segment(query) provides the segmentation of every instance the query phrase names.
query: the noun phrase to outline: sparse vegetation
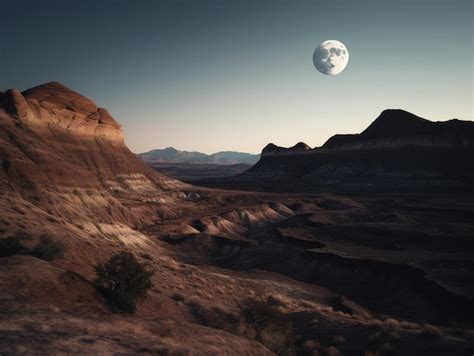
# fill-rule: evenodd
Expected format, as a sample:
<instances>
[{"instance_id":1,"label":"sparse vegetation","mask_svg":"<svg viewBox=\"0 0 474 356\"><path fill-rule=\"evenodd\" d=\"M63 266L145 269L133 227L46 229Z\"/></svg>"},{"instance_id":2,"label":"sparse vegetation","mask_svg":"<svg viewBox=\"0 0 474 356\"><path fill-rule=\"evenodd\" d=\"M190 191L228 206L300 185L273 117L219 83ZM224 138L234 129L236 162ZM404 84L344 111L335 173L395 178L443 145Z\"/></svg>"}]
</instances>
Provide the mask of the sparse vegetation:
<instances>
[{"instance_id":1,"label":"sparse vegetation","mask_svg":"<svg viewBox=\"0 0 474 356\"><path fill-rule=\"evenodd\" d=\"M215 306L211 308L206 307L202 301L194 296L185 300L185 303L191 307L194 316L199 323L210 327L224 330L259 342L274 352L279 355L295 355L295 346L293 336L293 328L290 319L274 305L272 300L264 302L257 300L247 300L239 313L235 314L226 310L221 306Z\"/></svg>"},{"instance_id":2,"label":"sparse vegetation","mask_svg":"<svg viewBox=\"0 0 474 356\"><path fill-rule=\"evenodd\" d=\"M280 307L285 307L289 304L289 300L285 297L279 294L271 294L267 299L267 303L271 305L271 306Z\"/></svg>"},{"instance_id":3,"label":"sparse vegetation","mask_svg":"<svg viewBox=\"0 0 474 356\"><path fill-rule=\"evenodd\" d=\"M386 319L384 322L384 326L388 328L395 329L400 328L400 322L397 320L393 319L389 318L391 319Z\"/></svg>"},{"instance_id":4,"label":"sparse vegetation","mask_svg":"<svg viewBox=\"0 0 474 356\"><path fill-rule=\"evenodd\" d=\"M176 292L172 294L171 298L176 301L179 302L181 302L185 300L185 296L181 293L180 292Z\"/></svg>"},{"instance_id":5,"label":"sparse vegetation","mask_svg":"<svg viewBox=\"0 0 474 356\"><path fill-rule=\"evenodd\" d=\"M263 344L276 353L280 355L291 355L295 353L292 324L289 318L283 313L269 303L253 300L247 302L241 312L241 317L239 331L245 336L256 340Z\"/></svg>"},{"instance_id":6,"label":"sparse vegetation","mask_svg":"<svg viewBox=\"0 0 474 356\"><path fill-rule=\"evenodd\" d=\"M31 254L34 256L47 261L51 261L55 259L64 256L65 248L64 244L48 236L41 236L40 240L36 246L32 249Z\"/></svg>"},{"instance_id":7,"label":"sparse vegetation","mask_svg":"<svg viewBox=\"0 0 474 356\"><path fill-rule=\"evenodd\" d=\"M372 334L368 336L369 344L370 349L365 352L365 355L386 356L396 354L397 345L401 337L400 333L386 328L382 328L381 330L377 332Z\"/></svg>"},{"instance_id":8,"label":"sparse vegetation","mask_svg":"<svg viewBox=\"0 0 474 356\"><path fill-rule=\"evenodd\" d=\"M17 254L24 252L24 248L21 242L21 236L17 235L9 237L1 239L0 240L0 257L5 257Z\"/></svg>"},{"instance_id":9,"label":"sparse vegetation","mask_svg":"<svg viewBox=\"0 0 474 356\"><path fill-rule=\"evenodd\" d=\"M132 253L122 252L111 257L107 263L96 265L95 269L97 277L95 281L96 288L106 297L111 307L116 311L126 313L134 313L136 310L136 304L139 299L144 298L148 290L152 287L151 278L153 272L146 269L145 265L139 263Z\"/></svg>"},{"instance_id":10,"label":"sparse vegetation","mask_svg":"<svg viewBox=\"0 0 474 356\"><path fill-rule=\"evenodd\" d=\"M425 326L424 324L423 330L422 330L425 335L427 335L435 337L440 337L443 335L442 331L439 327L434 325L426 324Z\"/></svg>"},{"instance_id":11,"label":"sparse vegetation","mask_svg":"<svg viewBox=\"0 0 474 356\"><path fill-rule=\"evenodd\" d=\"M325 348L325 354L329 356L337 356L341 355L341 354L337 348L333 345L328 346L330 347Z\"/></svg>"},{"instance_id":12,"label":"sparse vegetation","mask_svg":"<svg viewBox=\"0 0 474 356\"><path fill-rule=\"evenodd\" d=\"M418 323L406 321L401 321L400 325L402 326L400 327L407 329L416 330L420 329L420 325Z\"/></svg>"},{"instance_id":13,"label":"sparse vegetation","mask_svg":"<svg viewBox=\"0 0 474 356\"><path fill-rule=\"evenodd\" d=\"M321 346L319 342L317 340L313 339L311 340L307 340L303 345L303 349L306 353L311 354L316 354L320 348Z\"/></svg>"},{"instance_id":14,"label":"sparse vegetation","mask_svg":"<svg viewBox=\"0 0 474 356\"><path fill-rule=\"evenodd\" d=\"M220 329L236 334L237 333L236 328L238 321L237 317L233 314L229 313L221 308L209 308L203 305L202 301L199 298L195 299L192 297L185 301L187 304L191 306L193 315L199 323L213 328Z\"/></svg>"}]
</instances>

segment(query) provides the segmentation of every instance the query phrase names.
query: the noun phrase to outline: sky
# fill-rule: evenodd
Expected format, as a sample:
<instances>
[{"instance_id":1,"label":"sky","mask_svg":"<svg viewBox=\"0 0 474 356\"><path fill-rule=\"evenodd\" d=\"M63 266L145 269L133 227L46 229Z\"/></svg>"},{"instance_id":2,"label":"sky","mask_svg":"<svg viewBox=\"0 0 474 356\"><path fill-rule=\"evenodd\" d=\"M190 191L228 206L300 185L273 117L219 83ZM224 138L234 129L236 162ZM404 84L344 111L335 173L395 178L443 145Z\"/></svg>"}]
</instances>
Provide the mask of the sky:
<instances>
[{"instance_id":1,"label":"sky","mask_svg":"<svg viewBox=\"0 0 474 356\"><path fill-rule=\"evenodd\" d=\"M473 2L469 0L306 0L217 0L213 1L187 0L162 1L156 0L44 0L38 1L0 0L2 35L0 43L0 90L15 88L22 90L55 80L90 98L100 107L105 107L123 127L127 145L136 153L171 146L183 150L193 150L209 153L225 150L257 153L269 142L289 147L302 140L312 147L321 145L335 133L360 133L386 108L401 108L434 121L455 118L473 120ZM346 69L337 76L322 75L314 67L312 61L313 52L319 43L329 39L339 40L347 46L350 58Z\"/></svg>"}]
</instances>

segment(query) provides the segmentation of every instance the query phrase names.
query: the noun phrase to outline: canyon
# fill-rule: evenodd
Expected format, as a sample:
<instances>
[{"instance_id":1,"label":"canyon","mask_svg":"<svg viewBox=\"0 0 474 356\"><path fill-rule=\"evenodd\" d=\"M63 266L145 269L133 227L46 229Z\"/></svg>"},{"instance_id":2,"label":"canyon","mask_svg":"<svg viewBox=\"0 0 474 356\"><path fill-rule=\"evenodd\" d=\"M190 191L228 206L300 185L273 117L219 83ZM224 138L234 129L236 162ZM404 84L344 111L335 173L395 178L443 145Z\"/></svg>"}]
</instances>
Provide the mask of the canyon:
<instances>
[{"instance_id":1,"label":"canyon","mask_svg":"<svg viewBox=\"0 0 474 356\"><path fill-rule=\"evenodd\" d=\"M255 165L237 177L201 179L194 185L165 176L148 166L127 148L119 122L89 99L55 81L21 92L15 89L0 93L0 239L19 237L25 250L0 258L0 352L37 353L252 354L345 355L380 354L423 355L472 353L474 346L474 240L474 216L472 150L472 122L430 123L403 111L386 111L361 135L335 136L317 150L301 143L289 149L268 145ZM153 271L152 286L132 316L114 313L94 286L95 266L121 251L129 252ZM291 321L291 345L282 349L279 339L259 337L242 331L242 310L249 301L267 303ZM65 254L49 261L29 253L46 236L63 244Z\"/></svg>"}]
</instances>

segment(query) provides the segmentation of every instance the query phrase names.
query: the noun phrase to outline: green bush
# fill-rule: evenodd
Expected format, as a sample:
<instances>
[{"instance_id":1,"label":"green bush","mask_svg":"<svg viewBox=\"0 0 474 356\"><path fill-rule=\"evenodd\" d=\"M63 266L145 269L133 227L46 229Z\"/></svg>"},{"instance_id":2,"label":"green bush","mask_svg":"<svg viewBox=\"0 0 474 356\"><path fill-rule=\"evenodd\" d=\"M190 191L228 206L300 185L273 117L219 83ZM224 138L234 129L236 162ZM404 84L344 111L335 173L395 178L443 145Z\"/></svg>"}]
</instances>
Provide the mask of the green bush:
<instances>
[{"instance_id":1,"label":"green bush","mask_svg":"<svg viewBox=\"0 0 474 356\"><path fill-rule=\"evenodd\" d=\"M21 242L21 237L17 235L16 236L12 236L7 238L0 239L0 257L5 257L24 252L24 248Z\"/></svg>"},{"instance_id":2,"label":"green bush","mask_svg":"<svg viewBox=\"0 0 474 356\"><path fill-rule=\"evenodd\" d=\"M122 252L112 256L108 262L95 266L96 275L95 284L97 288L107 299L110 305L115 311L127 313L134 313L136 309L136 304L138 300L145 297L146 293L152 286L151 279L153 272L147 270L144 265L140 264L136 259L133 254L126 252Z\"/></svg>"},{"instance_id":3,"label":"green bush","mask_svg":"<svg viewBox=\"0 0 474 356\"><path fill-rule=\"evenodd\" d=\"M240 333L249 338L254 339L266 346L278 355L291 355L295 354L292 322L286 315L273 306L269 302L253 301L247 301L241 311L241 316Z\"/></svg>"},{"instance_id":4,"label":"green bush","mask_svg":"<svg viewBox=\"0 0 474 356\"><path fill-rule=\"evenodd\" d=\"M59 258L63 256L65 251L65 246L60 242L55 240L48 236L41 236L39 243L33 248L31 252L33 256L35 256L39 258L47 261L51 261L55 259L55 258Z\"/></svg>"}]
</instances>

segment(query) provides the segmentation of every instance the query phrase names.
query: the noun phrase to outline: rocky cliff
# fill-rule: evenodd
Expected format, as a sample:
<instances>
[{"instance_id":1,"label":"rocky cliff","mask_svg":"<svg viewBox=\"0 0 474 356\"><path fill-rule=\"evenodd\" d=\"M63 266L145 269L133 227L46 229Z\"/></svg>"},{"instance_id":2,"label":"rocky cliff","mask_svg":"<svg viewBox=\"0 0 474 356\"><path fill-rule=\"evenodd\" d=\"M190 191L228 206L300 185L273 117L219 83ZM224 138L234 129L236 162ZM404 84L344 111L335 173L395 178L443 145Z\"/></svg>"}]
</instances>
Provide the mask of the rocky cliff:
<instances>
[{"instance_id":1,"label":"rocky cliff","mask_svg":"<svg viewBox=\"0 0 474 356\"><path fill-rule=\"evenodd\" d=\"M267 185L286 183L299 190L306 190L319 185L348 186L374 186L451 185L466 185L471 186L474 181L474 166L471 161L474 151L474 122L455 119L443 122L433 122L422 118L403 110L384 110L369 127L360 134L336 135L330 138L323 146L312 149L303 142L289 148L285 148L270 144L263 149L260 161L236 180L242 182L250 182L263 179Z\"/></svg>"},{"instance_id":2,"label":"rocky cliff","mask_svg":"<svg viewBox=\"0 0 474 356\"><path fill-rule=\"evenodd\" d=\"M164 203L175 200L176 192L183 184L158 173L145 165L126 147L121 127L105 109L97 107L91 100L58 83L47 83L22 92L13 89L5 91L0 97L0 167L1 194L11 200L2 199L1 204L11 205L21 200L30 208L36 207L45 212L69 219L74 216L78 221L98 220L138 224L143 217L137 217L134 210L147 208L146 204L157 204L156 210L169 210ZM158 218L158 213L152 218Z\"/></svg>"},{"instance_id":3,"label":"rocky cliff","mask_svg":"<svg viewBox=\"0 0 474 356\"><path fill-rule=\"evenodd\" d=\"M470 121L463 121L455 119L442 122L433 122L425 119L403 110L395 110L391 109L383 111L375 121L366 129L361 134L343 135L336 135L330 138L321 148L329 150L340 149L350 150L359 149L372 149L399 148L408 146L439 147L461 147L474 146L474 122Z\"/></svg>"}]
</instances>

